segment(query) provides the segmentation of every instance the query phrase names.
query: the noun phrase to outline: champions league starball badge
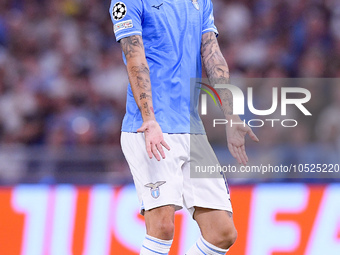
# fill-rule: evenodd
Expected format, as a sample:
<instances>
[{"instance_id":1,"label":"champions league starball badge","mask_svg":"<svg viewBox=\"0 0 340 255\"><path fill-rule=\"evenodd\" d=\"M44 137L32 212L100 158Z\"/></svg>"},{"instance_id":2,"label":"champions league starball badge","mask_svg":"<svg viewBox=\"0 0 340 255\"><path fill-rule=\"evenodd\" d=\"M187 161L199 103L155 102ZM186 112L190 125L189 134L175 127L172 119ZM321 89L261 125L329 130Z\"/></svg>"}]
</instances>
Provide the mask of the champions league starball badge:
<instances>
[{"instance_id":1,"label":"champions league starball badge","mask_svg":"<svg viewBox=\"0 0 340 255\"><path fill-rule=\"evenodd\" d=\"M192 0L192 4L193 4L196 10L199 10L199 7L198 0Z\"/></svg>"},{"instance_id":2,"label":"champions league starball badge","mask_svg":"<svg viewBox=\"0 0 340 255\"><path fill-rule=\"evenodd\" d=\"M125 4L122 2L118 2L113 6L112 15L114 20L118 21L124 18L127 12L127 8Z\"/></svg>"}]
</instances>

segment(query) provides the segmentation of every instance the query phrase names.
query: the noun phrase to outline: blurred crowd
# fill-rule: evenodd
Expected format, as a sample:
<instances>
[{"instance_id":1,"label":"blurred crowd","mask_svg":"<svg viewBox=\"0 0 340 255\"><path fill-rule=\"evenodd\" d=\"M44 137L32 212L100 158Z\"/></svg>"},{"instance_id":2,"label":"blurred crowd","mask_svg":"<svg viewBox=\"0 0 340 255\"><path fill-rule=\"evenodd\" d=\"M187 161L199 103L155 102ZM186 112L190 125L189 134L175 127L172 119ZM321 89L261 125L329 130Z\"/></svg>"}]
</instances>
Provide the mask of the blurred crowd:
<instances>
[{"instance_id":1,"label":"blurred crowd","mask_svg":"<svg viewBox=\"0 0 340 255\"><path fill-rule=\"evenodd\" d=\"M48 1L8 1L0 2L0 143L20 143L30 145L47 144L53 146L88 144L117 144L119 140L120 123L124 112L125 92L127 81L124 67L121 61L119 45L115 44L108 12L109 1L62 1L58 0Z\"/></svg>"},{"instance_id":2,"label":"blurred crowd","mask_svg":"<svg viewBox=\"0 0 340 255\"><path fill-rule=\"evenodd\" d=\"M50 147L57 147L83 145L119 145L119 136L121 123L125 110L126 89L128 81L120 47L115 41L111 22L108 11L110 0L1 0L0 5L0 144L43 145ZM215 23L219 31L219 43L230 68L232 77L283 77L340 77L340 2L336 0L214 0ZM340 92L317 87L314 92L320 96L320 100L313 99L313 108L323 117L315 117L301 126L301 130L293 135L288 141L306 143L310 141L340 140L340 116L339 111ZM281 138L276 138L277 143L287 142L287 135L273 134ZM332 119L332 125L321 125L321 119ZM328 133L318 138L315 129Z\"/></svg>"}]
</instances>

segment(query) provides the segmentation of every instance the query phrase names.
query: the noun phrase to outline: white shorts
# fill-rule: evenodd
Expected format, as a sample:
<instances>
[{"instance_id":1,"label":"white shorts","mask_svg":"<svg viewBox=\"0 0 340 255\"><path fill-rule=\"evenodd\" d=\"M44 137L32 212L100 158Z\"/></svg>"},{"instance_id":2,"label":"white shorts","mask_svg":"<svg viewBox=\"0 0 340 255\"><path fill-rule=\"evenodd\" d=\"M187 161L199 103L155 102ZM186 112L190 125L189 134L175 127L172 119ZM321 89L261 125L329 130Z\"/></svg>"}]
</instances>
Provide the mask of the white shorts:
<instances>
[{"instance_id":1,"label":"white shorts","mask_svg":"<svg viewBox=\"0 0 340 255\"><path fill-rule=\"evenodd\" d=\"M138 196L141 206L141 213L147 210L167 205L174 205L179 211L184 205L193 216L194 211L194 207L198 207L230 211L232 213L229 191L226 180L222 178L190 178L190 162L196 161L209 158L209 162L214 165L219 164L217 159L205 135L175 134L163 134L165 142L170 146L170 151L164 148L166 158L158 162L154 157L150 160L146 151L144 133L132 133L122 132L121 137L121 146L132 173ZM201 154L190 159L190 145L194 140L195 146L195 150Z\"/></svg>"}]
</instances>

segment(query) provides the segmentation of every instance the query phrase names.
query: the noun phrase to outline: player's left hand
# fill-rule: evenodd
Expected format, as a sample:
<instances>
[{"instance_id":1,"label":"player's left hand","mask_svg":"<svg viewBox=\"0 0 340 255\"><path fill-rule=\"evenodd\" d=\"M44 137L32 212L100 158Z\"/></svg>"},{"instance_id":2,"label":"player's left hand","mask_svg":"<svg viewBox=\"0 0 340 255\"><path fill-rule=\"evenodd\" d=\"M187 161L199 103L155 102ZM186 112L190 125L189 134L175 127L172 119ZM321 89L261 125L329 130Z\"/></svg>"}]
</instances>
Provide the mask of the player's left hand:
<instances>
[{"instance_id":1,"label":"player's left hand","mask_svg":"<svg viewBox=\"0 0 340 255\"><path fill-rule=\"evenodd\" d=\"M259 140L252 130L248 125L235 124L231 126L227 125L226 129L227 137L228 148L233 157L237 159L238 163L241 164L246 165L248 161L248 158L245 149L245 137L247 133L253 141L258 142L259 142ZM237 122L242 122L239 116L233 116L232 119L234 123Z\"/></svg>"}]
</instances>

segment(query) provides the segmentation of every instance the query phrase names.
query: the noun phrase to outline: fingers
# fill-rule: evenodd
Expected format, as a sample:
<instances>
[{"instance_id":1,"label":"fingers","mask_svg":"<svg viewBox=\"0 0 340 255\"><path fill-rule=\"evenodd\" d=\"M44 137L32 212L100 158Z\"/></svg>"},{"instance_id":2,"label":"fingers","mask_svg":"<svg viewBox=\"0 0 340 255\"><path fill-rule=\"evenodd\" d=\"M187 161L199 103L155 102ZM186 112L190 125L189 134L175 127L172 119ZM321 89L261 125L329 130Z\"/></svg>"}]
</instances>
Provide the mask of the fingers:
<instances>
[{"instance_id":1,"label":"fingers","mask_svg":"<svg viewBox=\"0 0 340 255\"><path fill-rule=\"evenodd\" d=\"M233 157L236 158L237 156L236 157L236 152L235 152L232 144L230 143L228 143L228 148Z\"/></svg>"},{"instance_id":2,"label":"fingers","mask_svg":"<svg viewBox=\"0 0 340 255\"><path fill-rule=\"evenodd\" d=\"M149 157L151 160L153 156L159 161L160 161L162 156L163 159L165 159L165 153L162 146L163 146L168 150L170 150L170 148L168 144L163 140L162 142L158 143L151 143L149 141L146 145L146 149ZM160 156L161 154L161 157Z\"/></svg>"},{"instance_id":3,"label":"fingers","mask_svg":"<svg viewBox=\"0 0 340 255\"><path fill-rule=\"evenodd\" d=\"M243 151L241 147L238 147L237 149L240 156L241 162L243 165L246 165L248 160L247 161L247 157L245 151Z\"/></svg>"},{"instance_id":4,"label":"fingers","mask_svg":"<svg viewBox=\"0 0 340 255\"><path fill-rule=\"evenodd\" d=\"M242 164L242 162L239 154L236 148L234 148L235 154L236 154L236 158L239 164Z\"/></svg>"},{"instance_id":5,"label":"fingers","mask_svg":"<svg viewBox=\"0 0 340 255\"><path fill-rule=\"evenodd\" d=\"M249 160L245 150L245 148L244 144L240 146L231 145L232 148L233 146L234 155L232 154L237 160L239 164L241 164L246 165ZM256 142L260 142L259 141L258 137L254 134L252 130L249 127L249 129L247 132L251 139ZM229 145L228 146L229 148Z\"/></svg>"},{"instance_id":6,"label":"fingers","mask_svg":"<svg viewBox=\"0 0 340 255\"><path fill-rule=\"evenodd\" d=\"M251 129L249 129L248 132L247 132L251 139L256 142L259 142L259 140L257 136L255 135Z\"/></svg>"},{"instance_id":7,"label":"fingers","mask_svg":"<svg viewBox=\"0 0 340 255\"><path fill-rule=\"evenodd\" d=\"M242 153L244 156L246 160L247 163L249 160L249 159L246 153L245 146L243 145L242 144L241 149Z\"/></svg>"},{"instance_id":8,"label":"fingers","mask_svg":"<svg viewBox=\"0 0 340 255\"><path fill-rule=\"evenodd\" d=\"M230 143L228 143L228 146L229 150L234 158L238 161L239 164L243 163L242 162L240 155L236 146L235 146Z\"/></svg>"},{"instance_id":9,"label":"fingers","mask_svg":"<svg viewBox=\"0 0 340 255\"><path fill-rule=\"evenodd\" d=\"M152 153L159 162L161 159L158 152L157 148L155 144L153 144L152 143L151 148Z\"/></svg>"},{"instance_id":10,"label":"fingers","mask_svg":"<svg viewBox=\"0 0 340 255\"><path fill-rule=\"evenodd\" d=\"M151 143L146 141L146 147L147 153L150 159L152 159L152 156Z\"/></svg>"},{"instance_id":11,"label":"fingers","mask_svg":"<svg viewBox=\"0 0 340 255\"><path fill-rule=\"evenodd\" d=\"M232 155L238 162L240 164L246 165L249 159L248 158L246 154L245 148L243 144L241 147L238 147L230 143L228 143L228 148Z\"/></svg>"},{"instance_id":12,"label":"fingers","mask_svg":"<svg viewBox=\"0 0 340 255\"><path fill-rule=\"evenodd\" d=\"M161 140L161 144L169 151L170 149L169 145L163 140L162 142Z\"/></svg>"},{"instance_id":13,"label":"fingers","mask_svg":"<svg viewBox=\"0 0 340 255\"><path fill-rule=\"evenodd\" d=\"M164 160L165 158L165 153L164 152L161 144L156 144L156 147L159 152L161 155Z\"/></svg>"},{"instance_id":14,"label":"fingers","mask_svg":"<svg viewBox=\"0 0 340 255\"><path fill-rule=\"evenodd\" d=\"M159 162L161 160L161 156L164 160L165 158L165 154L163 149L163 145L167 150L170 150L170 146L164 141L162 131L159 125L156 121L147 121L143 123L141 127L137 129L137 132L143 132L145 136L145 140L147 153L149 158L152 159L153 155Z\"/></svg>"}]
</instances>

